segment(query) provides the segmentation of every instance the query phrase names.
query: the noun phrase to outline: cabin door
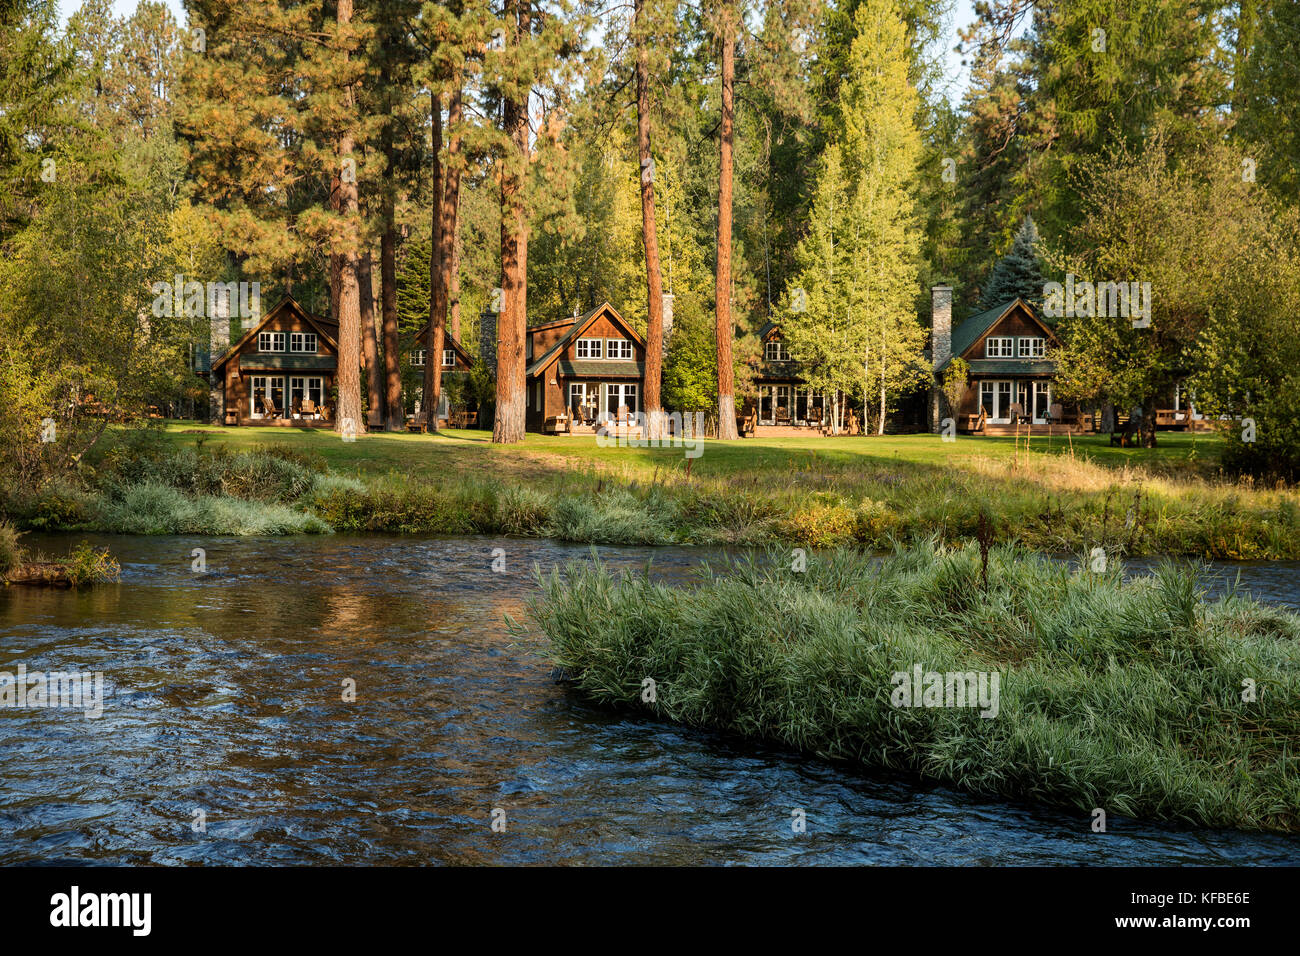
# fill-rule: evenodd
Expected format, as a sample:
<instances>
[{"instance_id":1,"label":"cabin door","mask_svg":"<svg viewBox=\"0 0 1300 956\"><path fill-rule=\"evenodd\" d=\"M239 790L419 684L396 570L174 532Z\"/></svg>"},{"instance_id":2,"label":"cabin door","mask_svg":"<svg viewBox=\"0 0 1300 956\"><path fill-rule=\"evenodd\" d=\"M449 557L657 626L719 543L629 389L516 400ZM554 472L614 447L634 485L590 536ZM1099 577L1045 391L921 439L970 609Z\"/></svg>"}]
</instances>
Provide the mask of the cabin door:
<instances>
[{"instance_id":1,"label":"cabin door","mask_svg":"<svg viewBox=\"0 0 1300 956\"><path fill-rule=\"evenodd\" d=\"M1051 394L1050 383L1039 381L1035 381L1032 386L1033 390L1033 423L1038 424L1043 424L1047 422L1051 404Z\"/></svg>"}]
</instances>

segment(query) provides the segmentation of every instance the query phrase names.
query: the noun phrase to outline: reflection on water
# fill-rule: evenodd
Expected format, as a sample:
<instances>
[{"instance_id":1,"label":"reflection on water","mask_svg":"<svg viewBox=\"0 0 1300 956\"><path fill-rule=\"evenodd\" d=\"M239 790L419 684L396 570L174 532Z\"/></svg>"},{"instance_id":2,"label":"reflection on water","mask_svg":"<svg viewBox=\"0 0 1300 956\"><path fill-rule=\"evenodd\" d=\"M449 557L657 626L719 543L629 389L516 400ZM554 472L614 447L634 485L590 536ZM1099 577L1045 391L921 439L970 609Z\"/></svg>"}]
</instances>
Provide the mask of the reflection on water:
<instances>
[{"instance_id":1,"label":"reflection on water","mask_svg":"<svg viewBox=\"0 0 1300 956\"><path fill-rule=\"evenodd\" d=\"M1298 841L1279 837L1177 830L1111 818L1109 835L1091 834L1090 818L987 800L678 728L610 715L584 706L551 681L540 636L511 637L502 617L522 617L532 566L585 557L590 549L541 541L336 537L261 539L103 538L124 564L122 584L77 593L12 588L0 593L0 666L103 671L109 696L100 721L60 710L0 710L0 862L221 863L943 863L1300 863ZM680 581L702 553L683 549L600 549L615 566L640 567L652 552L655 575ZM1300 564L1243 567L1243 582L1265 599L1298 604ZM191 572L191 548L206 548L208 574ZM791 833L793 807L807 810L808 833ZM489 572L495 546L506 549L506 572ZM490 829L493 807L506 811L506 832ZM55 551L71 542L49 538L32 544ZM356 703L341 700L347 679L355 681ZM192 831L196 809L205 812L206 833Z\"/></svg>"}]
</instances>

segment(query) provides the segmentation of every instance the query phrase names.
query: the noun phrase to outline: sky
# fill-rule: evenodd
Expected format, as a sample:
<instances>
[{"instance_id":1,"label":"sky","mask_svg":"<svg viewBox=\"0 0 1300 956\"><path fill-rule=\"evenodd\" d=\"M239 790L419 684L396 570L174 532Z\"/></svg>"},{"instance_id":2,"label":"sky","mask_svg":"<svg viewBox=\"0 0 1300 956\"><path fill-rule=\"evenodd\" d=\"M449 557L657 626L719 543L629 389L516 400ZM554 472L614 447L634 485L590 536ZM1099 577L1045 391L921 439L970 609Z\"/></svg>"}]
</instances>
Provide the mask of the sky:
<instances>
[{"instance_id":1,"label":"sky","mask_svg":"<svg viewBox=\"0 0 1300 956\"><path fill-rule=\"evenodd\" d=\"M967 72L961 65L960 58L952 49L956 42L958 28L974 21L973 0L956 0L947 44L948 74L954 80L948 96L958 102L967 85ZM81 6L81 0L58 0L61 22L66 23L68 16ZM133 12L137 4L137 0L113 0L113 12L119 16L125 16ZM182 25L187 20L180 0L166 0L167 5Z\"/></svg>"}]
</instances>

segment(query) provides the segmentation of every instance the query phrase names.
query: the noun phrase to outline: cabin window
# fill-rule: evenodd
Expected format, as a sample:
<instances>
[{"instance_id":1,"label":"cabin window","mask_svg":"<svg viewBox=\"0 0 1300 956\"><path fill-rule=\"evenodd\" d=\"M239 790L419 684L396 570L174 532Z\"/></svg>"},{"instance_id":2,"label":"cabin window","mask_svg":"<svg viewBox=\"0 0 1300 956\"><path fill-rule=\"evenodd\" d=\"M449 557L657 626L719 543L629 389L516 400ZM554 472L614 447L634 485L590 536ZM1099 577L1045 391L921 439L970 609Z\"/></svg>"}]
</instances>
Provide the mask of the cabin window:
<instances>
[{"instance_id":1,"label":"cabin window","mask_svg":"<svg viewBox=\"0 0 1300 956\"><path fill-rule=\"evenodd\" d=\"M578 339L576 346L576 357L580 359L598 359L602 358L602 340L597 338L592 339Z\"/></svg>"},{"instance_id":2,"label":"cabin window","mask_svg":"<svg viewBox=\"0 0 1300 956\"><path fill-rule=\"evenodd\" d=\"M989 337L986 341L986 358L1009 358L1013 357L1013 348L1014 338L1010 337Z\"/></svg>"},{"instance_id":3,"label":"cabin window","mask_svg":"<svg viewBox=\"0 0 1300 956\"><path fill-rule=\"evenodd\" d=\"M442 364L443 368L455 366L456 355L454 349L443 349Z\"/></svg>"},{"instance_id":4,"label":"cabin window","mask_svg":"<svg viewBox=\"0 0 1300 956\"><path fill-rule=\"evenodd\" d=\"M285 333L281 332L263 332L259 333L258 348L259 352L283 352L285 349Z\"/></svg>"},{"instance_id":5,"label":"cabin window","mask_svg":"<svg viewBox=\"0 0 1300 956\"><path fill-rule=\"evenodd\" d=\"M317 341L317 337L316 333L298 332L290 333L290 351L300 353L316 353L318 348Z\"/></svg>"},{"instance_id":6,"label":"cabin window","mask_svg":"<svg viewBox=\"0 0 1300 956\"><path fill-rule=\"evenodd\" d=\"M606 339L606 358L616 360L630 360L633 356L632 342L625 339Z\"/></svg>"},{"instance_id":7,"label":"cabin window","mask_svg":"<svg viewBox=\"0 0 1300 956\"><path fill-rule=\"evenodd\" d=\"M416 349L411 351L410 356L410 365L421 367L425 365L427 352L427 349Z\"/></svg>"},{"instance_id":8,"label":"cabin window","mask_svg":"<svg viewBox=\"0 0 1300 956\"><path fill-rule=\"evenodd\" d=\"M784 362L790 359L789 351L785 343L780 340L769 340L765 345L765 359L769 361Z\"/></svg>"},{"instance_id":9,"label":"cabin window","mask_svg":"<svg viewBox=\"0 0 1300 956\"><path fill-rule=\"evenodd\" d=\"M637 400L637 385L630 383L606 383L606 409L608 414L618 420L623 420L624 408L628 417L638 411Z\"/></svg>"},{"instance_id":10,"label":"cabin window","mask_svg":"<svg viewBox=\"0 0 1300 956\"><path fill-rule=\"evenodd\" d=\"M1045 356L1045 339L1042 337L1021 337L1018 341L1018 357L1023 358L1041 358Z\"/></svg>"}]
</instances>

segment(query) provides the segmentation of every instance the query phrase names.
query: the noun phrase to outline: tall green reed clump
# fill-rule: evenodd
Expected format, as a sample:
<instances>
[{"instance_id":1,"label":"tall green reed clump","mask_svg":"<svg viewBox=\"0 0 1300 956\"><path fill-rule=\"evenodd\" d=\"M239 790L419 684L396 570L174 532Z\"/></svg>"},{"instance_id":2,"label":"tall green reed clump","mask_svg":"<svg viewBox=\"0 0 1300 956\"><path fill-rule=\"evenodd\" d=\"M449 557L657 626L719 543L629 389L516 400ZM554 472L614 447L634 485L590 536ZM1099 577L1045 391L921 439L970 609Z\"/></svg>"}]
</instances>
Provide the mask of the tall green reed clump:
<instances>
[{"instance_id":1,"label":"tall green reed clump","mask_svg":"<svg viewBox=\"0 0 1300 956\"><path fill-rule=\"evenodd\" d=\"M877 560L845 549L809 559L805 573L794 572L789 556L739 562L685 590L582 563L545 577L532 616L551 640L554 661L581 695L600 704L785 745L824 757L912 773L981 794L1008 796L1090 811L1210 826L1300 831L1300 618L1235 596L1206 603L1195 572L1166 565L1153 575L1125 582L1117 565L1096 574L1005 546L991 549L986 585L978 548L941 549L932 543ZM999 673L997 716L981 717L978 707L895 706L896 673L911 676L917 664L926 672Z\"/></svg>"}]
</instances>

